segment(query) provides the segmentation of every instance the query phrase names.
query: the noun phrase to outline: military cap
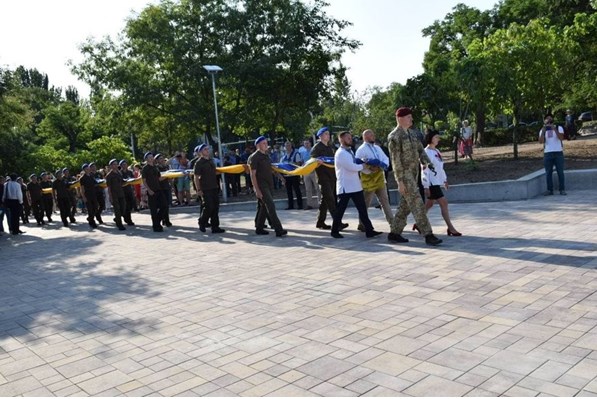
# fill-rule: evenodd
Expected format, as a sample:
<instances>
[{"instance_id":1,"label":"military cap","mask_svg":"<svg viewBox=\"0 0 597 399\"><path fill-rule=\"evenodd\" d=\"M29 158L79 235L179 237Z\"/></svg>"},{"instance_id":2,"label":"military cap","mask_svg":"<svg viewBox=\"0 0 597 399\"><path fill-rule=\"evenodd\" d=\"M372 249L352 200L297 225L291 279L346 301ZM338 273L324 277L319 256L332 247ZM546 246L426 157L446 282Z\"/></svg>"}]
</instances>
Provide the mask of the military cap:
<instances>
[{"instance_id":1,"label":"military cap","mask_svg":"<svg viewBox=\"0 0 597 399\"><path fill-rule=\"evenodd\" d=\"M412 110L410 108L406 107L401 107L397 109L396 114L397 117L404 117L412 114Z\"/></svg>"},{"instance_id":2,"label":"military cap","mask_svg":"<svg viewBox=\"0 0 597 399\"><path fill-rule=\"evenodd\" d=\"M319 129L316 135L317 135L318 138L322 136L321 135L325 133L325 132L329 132L329 128L327 127L323 127Z\"/></svg>"},{"instance_id":3,"label":"military cap","mask_svg":"<svg viewBox=\"0 0 597 399\"><path fill-rule=\"evenodd\" d=\"M265 140L267 140L265 136L260 136L255 140L254 144L256 145Z\"/></svg>"}]
</instances>

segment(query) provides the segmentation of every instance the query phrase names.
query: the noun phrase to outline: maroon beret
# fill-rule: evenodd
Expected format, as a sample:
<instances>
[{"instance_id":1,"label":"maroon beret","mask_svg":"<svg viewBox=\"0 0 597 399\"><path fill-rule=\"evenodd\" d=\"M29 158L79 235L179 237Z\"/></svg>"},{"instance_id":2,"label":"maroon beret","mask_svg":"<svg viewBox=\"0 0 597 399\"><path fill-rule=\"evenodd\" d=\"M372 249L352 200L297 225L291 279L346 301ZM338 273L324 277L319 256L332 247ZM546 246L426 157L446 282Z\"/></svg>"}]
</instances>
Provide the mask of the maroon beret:
<instances>
[{"instance_id":1,"label":"maroon beret","mask_svg":"<svg viewBox=\"0 0 597 399\"><path fill-rule=\"evenodd\" d=\"M412 111L410 108L406 107L401 107L397 109L396 114L397 117L402 117L413 114L412 113Z\"/></svg>"}]
</instances>

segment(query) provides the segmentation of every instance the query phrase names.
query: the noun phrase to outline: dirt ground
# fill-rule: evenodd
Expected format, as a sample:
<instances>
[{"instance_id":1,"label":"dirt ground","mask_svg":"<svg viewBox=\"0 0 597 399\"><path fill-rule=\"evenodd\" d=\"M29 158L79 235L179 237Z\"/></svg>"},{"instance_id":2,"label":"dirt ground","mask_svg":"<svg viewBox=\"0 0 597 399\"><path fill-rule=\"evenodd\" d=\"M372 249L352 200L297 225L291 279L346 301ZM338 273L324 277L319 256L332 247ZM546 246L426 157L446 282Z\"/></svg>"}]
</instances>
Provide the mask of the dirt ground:
<instances>
[{"instance_id":1,"label":"dirt ground","mask_svg":"<svg viewBox=\"0 0 597 399\"><path fill-rule=\"evenodd\" d=\"M498 147L474 148L473 157L474 161L459 159L457 165L454 161L454 151L449 154L443 153L446 164L445 168L450 184L457 184L515 179L519 178L543 168L543 147L538 142L519 144L519 157L515 160L513 156L513 145ZM565 170L597 168L597 135L587 135L571 141L564 141Z\"/></svg>"}]
</instances>

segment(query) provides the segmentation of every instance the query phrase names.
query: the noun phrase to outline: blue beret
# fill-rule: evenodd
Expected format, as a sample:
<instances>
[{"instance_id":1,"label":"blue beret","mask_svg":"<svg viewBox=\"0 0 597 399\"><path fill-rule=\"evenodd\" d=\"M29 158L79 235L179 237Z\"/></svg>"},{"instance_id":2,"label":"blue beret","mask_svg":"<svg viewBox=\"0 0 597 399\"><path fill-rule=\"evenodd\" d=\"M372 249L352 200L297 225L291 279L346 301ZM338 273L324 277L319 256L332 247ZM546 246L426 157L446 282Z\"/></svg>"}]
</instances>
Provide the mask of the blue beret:
<instances>
[{"instance_id":1,"label":"blue beret","mask_svg":"<svg viewBox=\"0 0 597 399\"><path fill-rule=\"evenodd\" d=\"M164 156L160 153L157 153L154 157L156 160L161 157Z\"/></svg>"},{"instance_id":2,"label":"blue beret","mask_svg":"<svg viewBox=\"0 0 597 399\"><path fill-rule=\"evenodd\" d=\"M208 145L204 143L205 144L202 144L196 147L196 152L199 152L208 147Z\"/></svg>"},{"instance_id":3,"label":"blue beret","mask_svg":"<svg viewBox=\"0 0 597 399\"><path fill-rule=\"evenodd\" d=\"M55 175L62 174L63 173L61 169L59 169L55 171Z\"/></svg>"},{"instance_id":4,"label":"blue beret","mask_svg":"<svg viewBox=\"0 0 597 399\"><path fill-rule=\"evenodd\" d=\"M329 128L327 127L323 127L319 129L316 135L317 135L318 139L323 133L328 132L329 132Z\"/></svg>"},{"instance_id":5,"label":"blue beret","mask_svg":"<svg viewBox=\"0 0 597 399\"><path fill-rule=\"evenodd\" d=\"M68 172L69 170L69 169L65 167L62 169L62 173Z\"/></svg>"},{"instance_id":6,"label":"blue beret","mask_svg":"<svg viewBox=\"0 0 597 399\"><path fill-rule=\"evenodd\" d=\"M29 177L29 179L32 179L34 177L38 177L34 174L31 174Z\"/></svg>"},{"instance_id":7,"label":"blue beret","mask_svg":"<svg viewBox=\"0 0 597 399\"><path fill-rule=\"evenodd\" d=\"M112 165L114 163L118 163L118 160L116 159L112 159L109 161L109 165Z\"/></svg>"},{"instance_id":8,"label":"blue beret","mask_svg":"<svg viewBox=\"0 0 597 399\"><path fill-rule=\"evenodd\" d=\"M43 177L47 175L47 173L46 172L42 172L40 175L40 177Z\"/></svg>"},{"instance_id":9,"label":"blue beret","mask_svg":"<svg viewBox=\"0 0 597 399\"><path fill-rule=\"evenodd\" d=\"M96 166L96 163L94 162L92 162L88 165L91 167L92 166Z\"/></svg>"},{"instance_id":10,"label":"blue beret","mask_svg":"<svg viewBox=\"0 0 597 399\"><path fill-rule=\"evenodd\" d=\"M127 164L127 161L124 159L123 159L119 161L119 165L122 166L123 164Z\"/></svg>"},{"instance_id":11,"label":"blue beret","mask_svg":"<svg viewBox=\"0 0 597 399\"><path fill-rule=\"evenodd\" d=\"M255 140L254 144L256 145L265 140L267 140L265 136L260 136Z\"/></svg>"},{"instance_id":12,"label":"blue beret","mask_svg":"<svg viewBox=\"0 0 597 399\"><path fill-rule=\"evenodd\" d=\"M149 151L145 153L144 156L144 160L146 160L150 155L153 156L153 153Z\"/></svg>"},{"instance_id":13,"label":"blue beret","mask_svg":"<svg viewBox=\"0 0 597 399\"><path fill-rule=\"evenodd\" d=\"M88 163L84 163L81 168L83 170L89 167L89 164Z\"/></svg>"}]
</instances>

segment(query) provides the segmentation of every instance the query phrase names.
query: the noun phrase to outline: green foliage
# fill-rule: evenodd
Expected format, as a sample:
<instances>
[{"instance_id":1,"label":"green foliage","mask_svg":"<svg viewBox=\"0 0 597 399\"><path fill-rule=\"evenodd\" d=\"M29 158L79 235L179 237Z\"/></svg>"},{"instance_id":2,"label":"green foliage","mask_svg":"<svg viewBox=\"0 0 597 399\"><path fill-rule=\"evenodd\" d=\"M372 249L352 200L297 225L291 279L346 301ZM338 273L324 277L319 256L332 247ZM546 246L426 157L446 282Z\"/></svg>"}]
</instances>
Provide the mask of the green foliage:
<instances>
[{"instance_id":1,"label":"green foliage","mask_svg":"<svg viewBox=\"0 0 597 399\"><path fill-rule=\"evenodd\" d=\"M140 142L153 147L168 150L180 148L204 133L215 137L211 80L201 66L208 64L218 64L224 68L217 81L222 136L225 141L237 141L236 135L248 137L261 132L278 133L299 137L304 135L310 119L308 111L317 108L321 93L329 92L335 79L344 77L344 70L338 61L342 52L356 48L359 42L344 38L338 33L349 23L331 18L323 11L324 1L317 0L308 4L295 0L247 0L232 2L221 0L183 0L172 2L164 0L143 10L138 17L129 20L121 43L108 39L98 42L90 40L80 48L86 60L72 69L96 91L108 90L121 92L126 113L134 113L142 122L136 132Z\"/></svg>"}]
</instances>

